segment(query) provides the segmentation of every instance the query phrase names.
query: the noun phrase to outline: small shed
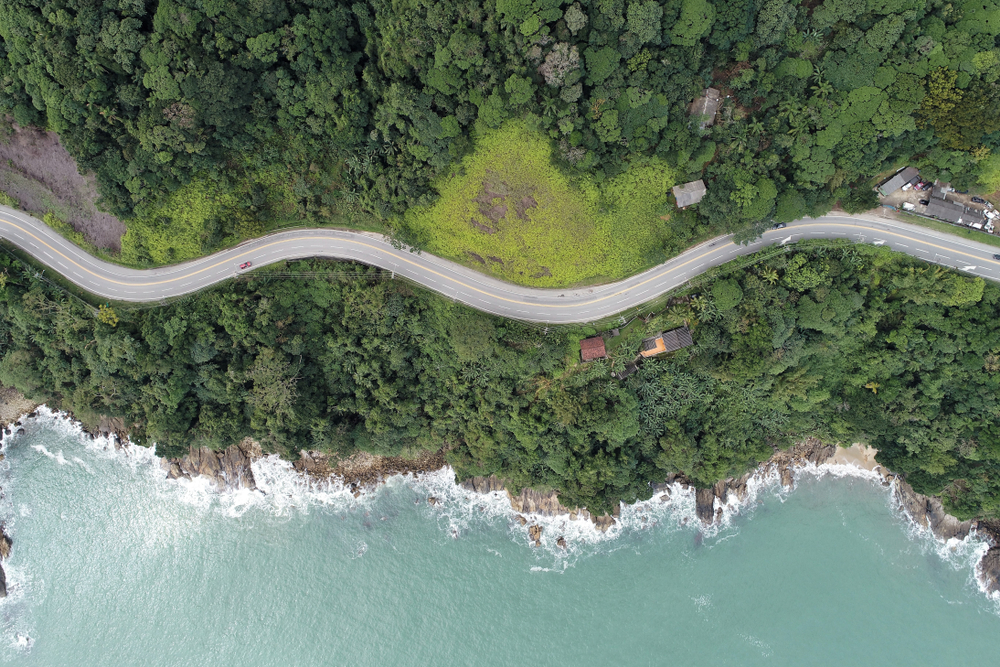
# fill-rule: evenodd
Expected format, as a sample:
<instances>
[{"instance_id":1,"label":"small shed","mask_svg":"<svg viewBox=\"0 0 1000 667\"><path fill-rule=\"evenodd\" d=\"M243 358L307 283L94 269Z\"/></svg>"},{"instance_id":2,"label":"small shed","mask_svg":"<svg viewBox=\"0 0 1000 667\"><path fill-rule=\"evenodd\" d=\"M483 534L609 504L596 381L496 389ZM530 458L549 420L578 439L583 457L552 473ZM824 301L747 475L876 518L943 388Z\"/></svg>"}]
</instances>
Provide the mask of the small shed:
<instances>
[{"instance_id":1,"label":"small shed","mask_svg":"<svg viewBox=\"0 0 1000 667\"><path fill-rule=\"evenodd\" d=\"M686 183L682 185L674 186L672 190L676 200L678 208L684 208L691 205L698 204L708 191L702 179Z\"/></svg>"},{"instance_id":2,"label":"small shed","mask_svg":"<svg viewBox=\"0 0 1000 667\"><path fill-rule=\"evenodd\" d=\"M950 183L935 182L935 183L931 191L931 197L942 200L946 200L948 192L950 191Z\"/></svg>"},{"instance_id":3,"label":"small shed","mask_svg":"<svg viewBox=\"0 0 1000 667\"><path fill-rule=\"evenodd\" d=\"M965 207L959 204L953 202L936 199L931 199L926 208L926 215L950 222L957 223L961 223L966 215Z\"/></svg>"},{"instance_id":4,"label":"small shed","mask_svg":"<svg viewBox=\"0 0 1000 667\"><path fill-rule=\"evenodd\" d=\"M721 103L721 94L719 90L712 88L707 88L700 97L696 98L691 104L689 110L690 117L700 117L701 119L699 126L702 130L714 124L715 118Z\"/></svg>"},{"instance_id":5,"label":"small shed","mask_svg":"<svg viewBox=\"0 0 1000 667\"><path fill-rule=\"evenodd\" d=\"M886 196L898 190L908 183L918 178L919 172L915 167L906 167L897 172L897 173L878 187L878 191L882 196Z\"/></svg>"},{"instance_id":6,"label":"small shed","mask_svg":"<svg viewBox=\"0 0 1000 667\"><path fill-rule=\"evenodd\" d=\"M599 336L586 339L580 341L581 355L583 361L585 362L603 358L607 358L607 356L604 339Z\"/></svg>"},{"instance_id":7,"label":"small shed","mask_svg":"<svg viewBox=\"0 0 1000 667\"><path fill-rule=\"evenodd\" d=\"M612 376L619 380L623 380L635 373L638 369L638 364L634 361L627 363L622 371L616 374L612 373Z\"/></svg>"},{"instance_id":8,"label":"small shed","mask_svg":"<svg viewBox=\"0 0 1000 667\"><path fill-rule=\"evenodd\" d=\"M666 353L671 352L693 345L693 341L690 330L686 327L681 327L655 336L644 340L640 350L640 355L647 358Z\"/></svg>"}]
</instances>

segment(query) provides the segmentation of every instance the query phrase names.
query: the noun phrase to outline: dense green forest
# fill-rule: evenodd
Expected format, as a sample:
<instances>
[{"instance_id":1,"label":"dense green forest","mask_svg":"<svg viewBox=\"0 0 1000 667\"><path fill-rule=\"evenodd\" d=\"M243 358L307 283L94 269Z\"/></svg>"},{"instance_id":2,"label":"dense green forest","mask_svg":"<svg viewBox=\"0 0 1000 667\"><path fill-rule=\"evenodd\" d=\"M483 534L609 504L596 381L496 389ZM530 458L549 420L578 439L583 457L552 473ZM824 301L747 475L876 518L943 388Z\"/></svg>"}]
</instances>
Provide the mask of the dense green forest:
<instances>
[{"instance_id":1,"label":"dense green forest","mask_svg":"<svg viewBox=\"0 0 1000 667\"><path fill-rule=\"evenodd\" d=\"M474 147L476 138L510 119L523 119L555 145L559 169L599 180L619 174L639 159L658 157L686 178L706 177L710 192L695 214L698 223L725 229L823 211L883 170L911 160L924 174L992 192L1000 183L1000 56L1000 7L995 0L724 0L366 0L5 0L0 6L0 107L21 122L58 131L83 168L96 170L106 206L121 217L135 216L152 228L175 224L154 205L191 183L200 183L173 207L218 199L223 203L207 212L212 239L257 235L279 216L318 220L352 210L388 219L435 196L430 183ZM688 105L709 84L725 94L718 122L704 131L689 116Z\"/></svg>"},{"instance_id":2,"label":"dense green forest","mask_svg":"<svg viewBox=\"0 0 1000 667\"><path fill-rule=\"evenodd\" d=\"M864 441L878 448L881 463L905 475L918 491L940 494L958 516L1000 515L1000 288L875 247L844 243L767 254L745 269L724 274L698 292L676 298L667 310L627 330L609 361L580 364L578 341L586 330L549 331L485 315L364 268L344 269L326 262L298 263L290 271L317 273L315 279L249 279L163 307L95 314L92 308L38 278L33 269L0 254L0 382L94 422L99 413L125 417L138 441L156 441L159 454L175 455L192 445L224 447L250 434L270 450L294 458L302 447L348 453L358 448L387 455L443 448L460 476L497 474L518 484L559 489L563 502L603 509L650 495L648 484L678 470L701 486L743 472L781 448L810 435L832 442ZM610 367L634 356L643 333L683 319L692 324L696 345L664 360L649 361L623 383L610 378Z\"/></svg>"},{"instance_id":3,"label":"dense green forest","mask_svg":"<svg viewBox=\"0 0 1000 667\"><path fill-rule=\"evenodd\" d=\"M340 215L374 216L393 226L436 198L435 182L452 177L478 141L512 123L547 142L560 177L589 179L587 205L606 217L615 210L604 197L640 170L682 180L704 177L709 193L697 207L667 216L678 231L656 237L673 249L708 234L825 212L839 199L848 210L871 206L870 179L906 161L961 188L1000 189L1000 7L995 0L837 0L497 1L369 0L6 0L0 4L0 109L19 123L57 131L82 168L95 171L105 206L130 224L130 261L160 262L209 250L226 239L256 236L283 218L322 222ZM226 446L248 433L287 457L303 448L400 454L442 447L460 475L497 474L519 484L558 488L565 503L603 509L648 495L648 483L678 470L700 485L743 470L807 435L840 442L862 440L880 449L880 460L923 492L939 493L959 516L1000 515L1000 436L995 399L1000 378L1000 288L874 248L845 244L779 253L681 299L644 326L691 321L697 345L618 383L608 372L635 352L640 329L618 343L611 362L578 363L579 331L549 332L483 315L379 275L340 277L326 262L304 263L291 270L333 274L312 280L251 278L167 306L102 314L34 276L31 269L0 255L0 381L71 410L88 422L103 414L125 417L137 438L171 456L191 445ZM702 129L688 106L710 84L722 90L724 101L715 125ZM663 211L645 201L642 215L660 221Z\"/></svg>"}]
</instances>

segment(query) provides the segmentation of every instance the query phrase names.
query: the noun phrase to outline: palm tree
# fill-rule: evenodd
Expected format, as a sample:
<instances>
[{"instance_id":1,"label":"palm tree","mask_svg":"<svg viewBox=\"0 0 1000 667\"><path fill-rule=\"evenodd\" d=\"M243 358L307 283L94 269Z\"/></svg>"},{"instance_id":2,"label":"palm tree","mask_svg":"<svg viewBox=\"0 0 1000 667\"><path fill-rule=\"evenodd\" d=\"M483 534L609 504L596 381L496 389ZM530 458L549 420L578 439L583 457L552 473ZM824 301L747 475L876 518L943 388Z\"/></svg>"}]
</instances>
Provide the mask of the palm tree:
<instances>
[{"instance_id":1,"label":"palm tree","mask_svg":"<svg viewBox=\"0 0 1000 667\"><path fill-rule=\"evenodd\" d=\"M818 98L825 99L835 91L832 84L818 77L816 84L810 87Z\"/></svg>"},{"instance_id":2,"label":"palm tree","mask_svg":"<svg viewBox=\"0 0 1000 667\"><path fill-rule=\"evenodd\" d=\"M808 131L808 122L800 116L796 116L790 119L790 129L788 130L788 134L794 137L798 137L803 133Z\"/></svg>"},{"instance_id":3,"label":"palm tree","mask_svg":"<svg viewBox=\"0 0 1000 667\"><path fill-rule=\"evenodd\" d=\"M786 99L780 103L778 111L780 117L784 117L790 121L798 116L802 111L802 107L798 100L792 99Z\"/></svg>"},{"instance_id":4,"label":"palm tree","mask_svg":"<svg viewBox=\"0 0 1000 667\"><path fill-rule=\"evenodd\" d=\"M546 117L551 117L557 114L559 110L558 102L555 98L549 97L545 97L542 102L543 114Z\"/></svg>"}]
</instances>

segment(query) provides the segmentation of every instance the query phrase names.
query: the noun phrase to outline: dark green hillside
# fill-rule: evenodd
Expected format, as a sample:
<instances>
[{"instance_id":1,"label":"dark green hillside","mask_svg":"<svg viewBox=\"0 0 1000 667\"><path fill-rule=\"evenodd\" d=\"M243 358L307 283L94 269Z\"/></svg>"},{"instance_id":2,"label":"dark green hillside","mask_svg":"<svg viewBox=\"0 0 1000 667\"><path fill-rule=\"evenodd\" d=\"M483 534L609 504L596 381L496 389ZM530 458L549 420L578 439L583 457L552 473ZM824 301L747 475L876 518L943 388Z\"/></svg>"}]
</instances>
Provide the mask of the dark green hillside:
<instances>
[{"instance_id":1,"label":"dark green hillside","mask_svg":"<svg viewBox=\"0 0 1000 667\"><path fill-rule=\"evenodd\" d=\"M659 156L683 178L705 177L711 185L697 216L722 228L825 210L850 188L906 160L961 187L1000 188L1000 91L999 7L994 0L833 0L800 4L783 0L601 0L566 3L556 0L378 0L350 3L329 0L6 0L0 7L0 107L20 122L58 131L84 168L96 170L108 209L150 228L174 224L151 204L198 178L214 182L209 192L229 194L214 239L248 236L288 217L320 220L347 210L387 217L435 197L430 183L474 147L476 138L508 119L523 118L554 143L562 169L600 179L620 173L639 157ZM687 107L710 84L724 93L716 124L701 131Z\"/></svg>"},{"instance_id":2,"label":"dark green hillside","mask_svg":"<svg viewBox=\"0 0 1000 667\"><path fill-rule=\"evenodd\" d=\"M99 319L79 302L31 277L33 272L6 259L0 296L0 382L71 410L88 422L105 413L138 423L134 438L157 442L160 454L176 454L195 444L221 448L252 434L269 450L293 457L303 448L405 455L443 447L460 476L497 474L518 484L559 489L564 502L598 509L648 496L648 483L679 470L701 486L745 470L806 435L846 443L864 441L878 448L881 463L905 475L918 491L944 494L945 502L960 516L1000 513L1000 433L996 397L1000 388L1000 288L872 247L845 245L773 255L629 330L612 354L616 364L635 355L643 332L661 331L686 318L694 326L695 346L664 360L650 361L624 383L610 378L608 362L579 363L579 331L549 332L480 314L397 282L353 277L243 281L166 307L125 312ZM301 264L294 271L337 271L335 264Z\"/></svg>"}]
</instances>

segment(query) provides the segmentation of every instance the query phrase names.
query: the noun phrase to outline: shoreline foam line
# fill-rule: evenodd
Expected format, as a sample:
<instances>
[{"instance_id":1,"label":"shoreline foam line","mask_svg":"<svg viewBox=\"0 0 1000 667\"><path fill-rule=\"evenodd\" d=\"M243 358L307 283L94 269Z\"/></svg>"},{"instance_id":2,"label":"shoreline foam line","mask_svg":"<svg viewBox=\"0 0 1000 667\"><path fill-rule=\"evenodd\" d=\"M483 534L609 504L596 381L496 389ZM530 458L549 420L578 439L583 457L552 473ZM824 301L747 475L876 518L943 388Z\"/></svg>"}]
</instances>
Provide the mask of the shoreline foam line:
<instances>
[{"instance_id":1,"label":"shoreline foam line","mask_svg":"<svg viewBox=\"0 0 1000 667\"><path fill-rule=\"evenodd\" d=\"M505 522L511 539L528 548L533 542L530 527L542 527L538 557L552 559L553 567L538 566L537 571L560 572L573 565L578 558L593 555L595 545L616 543L621 537L650 530L691 531L700 539L731 539L725 534L737 528L738 517L752 517L755 508L770 497L781 502L796 488L783 486L780 468L765 461L746 477L746 494L741 499L731 492L724 503L715 498L713 508L721 510L712 525L706 526L697 518L694 488L675 482L656 491L651 499L621 506L620 515L614 525L603 533L587 519L571 520L569 514L546 515L515 512L505 492L482 494L459 485L450 466L418 474L392 475L384 481L387 489L407 487L422 496L435 497L436 503L421 502L446 533L456 540L468 531L487 525L500 528ZM126 442L118 446L110 436L91 437L71 415L41 405L32 419L20 418L12 426L33 422L81 439L85 448L111 461L157 480L175 501L236 519L255 509L276 516L290 516L293 512L308 514L313 507L345 512L372 507L379 497L381 484L369 488L358 498L341 478L317 479L294 469L291 463L271 454L251 463L258 490L238 489L218 493L206 478L168 480L153 447L145 447ZM987 591L979 564L989 545L975 530L962 539L942 540L910 517L895 499L895 480L852 460L819 463L795 462L787 468L797 475L862 479L884 488L888 510L901 521L909 538L932 550L952 567L969 567L971 584L989 599L1000 602L1000 595ZM58 465L77 465L94 474L83 460L63 451L51 452L42 444L32 447ZM4 451L21 436L16 431L4 439L0 451ZM15 570L16 579L29 574Z\"/></svg>"}]
</instances>

